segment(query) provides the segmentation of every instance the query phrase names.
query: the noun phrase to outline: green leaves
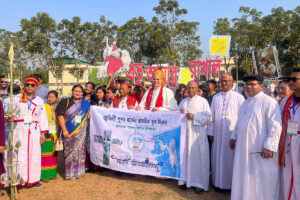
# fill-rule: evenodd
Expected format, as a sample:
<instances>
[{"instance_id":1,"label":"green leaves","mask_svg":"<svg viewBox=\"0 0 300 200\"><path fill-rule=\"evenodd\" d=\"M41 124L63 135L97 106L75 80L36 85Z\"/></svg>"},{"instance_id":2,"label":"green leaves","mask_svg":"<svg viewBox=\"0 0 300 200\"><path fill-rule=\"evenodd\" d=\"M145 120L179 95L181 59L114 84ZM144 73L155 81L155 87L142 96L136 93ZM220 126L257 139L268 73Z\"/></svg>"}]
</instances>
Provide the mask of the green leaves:
<instances>
[{"instance_id":1,"label":"green leaves","mask_svg":"<svg viewBox=\"0 0 300 200\"><path fill-rule=\"evenodd\" d=\"M271 9L271 14L262 16L262 12L246 7L241 6L239 10L241 14L240 18L235 18L230 21L226 18L220 18L215 22L214 29L214 33L219 35L228 34L232 36L230 52L231 56L237 56L237 65L241 67L243 72L246 74L252 73L249 59L251 58L251 48L257 51L266 47L275 45L277 47L279 54L279 59L283 74L288 76L292 68L298 66L300 63L300 36L300 5L293 10L285 10L281 7Z\"/></svg>"}]
</instances>

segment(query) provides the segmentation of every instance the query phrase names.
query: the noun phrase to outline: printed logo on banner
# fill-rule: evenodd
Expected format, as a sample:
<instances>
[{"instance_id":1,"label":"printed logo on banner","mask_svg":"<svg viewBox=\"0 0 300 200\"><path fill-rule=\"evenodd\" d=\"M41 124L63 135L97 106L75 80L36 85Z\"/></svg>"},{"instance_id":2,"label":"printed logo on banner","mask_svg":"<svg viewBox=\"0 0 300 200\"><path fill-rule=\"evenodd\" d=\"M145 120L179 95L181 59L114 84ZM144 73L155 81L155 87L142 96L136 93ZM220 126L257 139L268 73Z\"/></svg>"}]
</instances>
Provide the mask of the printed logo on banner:
<instances>
[{"instance_id":1,"label":"printed logo on banner","mask_svg":"<svg viewBox=\"0 0 300 200\"><path fill-rule=\"evenodd\" d=\"M112 131L110 130L104 130L103 149L104 150L103 153L103 164L108 165L109 165L110 149L111 137Z\"/></svg>"},{"instance_id":2,"label":"printed logo on banner","mask_svg":"<svg viewBox=\"0 0 300 200\"><path fill-rule=\"evenodd\" d=\"M130 136L128 139L128 147L131 151L136 152L140 152L145 146L144 137L140 134L135 133L131 135Z\"/></svg>"}]
</instances>

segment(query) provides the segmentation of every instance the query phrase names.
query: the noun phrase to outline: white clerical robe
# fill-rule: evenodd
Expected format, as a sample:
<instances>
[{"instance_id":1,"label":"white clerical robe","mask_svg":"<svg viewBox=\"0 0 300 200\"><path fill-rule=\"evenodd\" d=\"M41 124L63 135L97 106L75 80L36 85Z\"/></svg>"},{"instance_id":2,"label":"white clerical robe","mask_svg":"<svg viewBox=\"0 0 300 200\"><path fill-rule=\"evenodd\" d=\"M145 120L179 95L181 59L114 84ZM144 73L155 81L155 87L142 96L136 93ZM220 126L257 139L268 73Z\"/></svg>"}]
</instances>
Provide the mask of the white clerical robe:
<instances>
[{"instance_id":1,"label":"white clerical robe","mask_svg":"<svg viewBox=\"0 0 300 200\"><path fill-rule=\"evenodd\" d=\"M32 103L28 102L26 103L20 102L21 95L17 95L14 99L15 118L14 129L14 144L20 143L20 147L14 152L14 156L15 174L17 178L18 174L24 180L18 180L15 185L34 185L40 181L41 171L41 149L40 136L42 132L48 132L48 121L45 108L44 102L41 98L36 96L32 101ZM5 162L6 173L1 176L1 184L10 184L8 180L10 176L9 161L9 152L5 151L4 158ZM24 116L29 113L32 117L32 124L24 124ZM6 142L8 145L9 141L9 137Z\"/></svg>"},{"instance_id":2,"label":"white clerical robe","mask_svg":"<svg viewBox=\"0 0 300 200\"><path fill-rule=\"evenodd\" d=\"M177 110L178 106L174 97L174 95L173 91L166 87L163 87L163 93L162 91L163 101L163 106L158 109L160 110ZM159 89L153 89L153 91L149 110L152 110L152 108L156 107L156 102L160 92L161 88L157 88ZM146 108L146 103L147 97L149 93L150 90L151 89L147 90L143 96L139 105L141 108L141 109L145 110Z\"/></svg>"},{"instance_id":3,"label":"white clerical robe","mask_svg":"<svg viewBox=\"0 0 300 200\"><path fill-rule=\"evenodd\" d=\"M212 121L209 126L208 135L214 136L213 143L212 141L211 158L212 182L214 186L223 189L231 189L232 181L233 166L234 156L234 151L228 145L231 138L231 135L234 130L237 123L238 117L238 112L244 101L244 97L240 94L231 90L227 92L220 92L214 96L211 106L212 116Z\"/></svg>"},{"instance_id":4,"label":"white clerical robe","mask_svg":"<svg viewBox=\"0 0 300 200\"><path fill-rule=\"evenodd\" d=\"M245 100L239 112L238 122L235 130L232 134L232 138L236 140L236 146L234 162L231 198L233 200L279 200L279 190L280 182L278 158L277 152L282 128L281 127L281 115L279 106L277 102L269 96L261 92L260 93ZM262 157L261 154L264 148L273 152L273 157L268 159Z\"/></svg>"},{"instance_id":5,"label":"white clerical robe","mask_svg":"<svg viewBox=\"0 0 300 200\"><path fill-rule=\"evenodd\" d=\"M286 135L285 148L285 152L284 156L285 160L285 165L282 169L281 190L281 199L286 200L300 200L300 110L298 106L295 102L294 110L296 111L294 115L292 104L289 107L289 121L293 121L298 122L298 135ZM283 112L286 102L289 97L286 97L281 103L281 111Z\"/></svg>"},{"instance_id":6,"label":"white clerical robe","mask_svg":"<svg viewBox=\"0 0 300 200\"><path fill-rule=\"evenodd\" d=\"M187 121L187 141L188 145L187 154L187 175L186 186L189 187L193 186L196 187L201 188L207 191L209 187L209 146L207 136L207 126L211 118L211 111L207 100L197 95L192 98L185 98L180 104L178 110L184 109L184 114L190 113L194 114L194 120L189 120L185 117ZM180 181L179 182L180 185L184 184L184 182Z\"/></svg>"}]
</instances>

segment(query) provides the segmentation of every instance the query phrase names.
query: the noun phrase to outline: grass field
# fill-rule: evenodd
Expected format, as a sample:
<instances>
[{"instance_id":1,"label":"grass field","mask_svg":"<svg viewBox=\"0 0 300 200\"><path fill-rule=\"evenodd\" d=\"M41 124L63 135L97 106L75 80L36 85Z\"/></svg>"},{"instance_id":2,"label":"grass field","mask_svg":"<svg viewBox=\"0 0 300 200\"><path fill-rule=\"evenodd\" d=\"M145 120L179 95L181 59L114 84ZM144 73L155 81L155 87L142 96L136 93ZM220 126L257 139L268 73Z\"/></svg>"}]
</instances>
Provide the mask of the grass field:
<instances>
[{"instance_id":1,"label":"grass field","mask_svg":"<svg viewBox=\"0 0 300 200\"><path fill-rule=\"evenodd\" d=\"M177 181L168 179L158 179L154 177L137 175L133 177L126 174L120 177L116 177L113 171L109 170L106 170L95 173L88 173L83 177L77 180L65 180L62 178L64 169L62 165L60 165L58 170L59 170L56 180L52 180L46 183L42 182L42 187L40 188L24 187L19 189L19 193L16 198L19 200L93 200L116 200L120 199L125 200L139 200L143 199L148 200L174 200L178 199L205 200L226 200L230 199L230 194L215 192L211 187L209 191L202 194L195 194L194 190L190 189L184 191L179 189L177 185ZM8 199L8 193L1 188L0 199L4 200Z\"/></svg>"}]
</instances>

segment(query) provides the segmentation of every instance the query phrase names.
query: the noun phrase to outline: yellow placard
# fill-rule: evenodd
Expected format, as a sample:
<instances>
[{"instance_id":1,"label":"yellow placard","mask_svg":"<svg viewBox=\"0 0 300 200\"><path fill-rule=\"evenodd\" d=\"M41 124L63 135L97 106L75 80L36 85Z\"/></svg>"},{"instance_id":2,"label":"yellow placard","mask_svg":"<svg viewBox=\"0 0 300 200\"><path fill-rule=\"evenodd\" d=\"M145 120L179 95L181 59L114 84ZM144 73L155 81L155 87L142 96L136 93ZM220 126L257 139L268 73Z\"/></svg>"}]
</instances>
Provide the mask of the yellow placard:
<instances>
[{"instance_id":1,"label":"yellow placard","mask_svg":"<svg viewBox=\"0 0 300 200\"><path fill-rule=\"evenodd\" d=\"M228 45L228 38L221 38L217 37L215 38L211 38L210 53L211 54L225 54L227 53Z\"/></svg>"},{"instance_id":2,"label":"yellow placard","mask_svg":"<svg viewBox=\"0 0 300 200\"><path fill-rule=\"evenodd\" d=\"M192 80L191 75L192 77L192 74L189 69L183 68L181 68L180 78L179 83L182 84L186 85Z\"/></svg>"}]
</instances>

